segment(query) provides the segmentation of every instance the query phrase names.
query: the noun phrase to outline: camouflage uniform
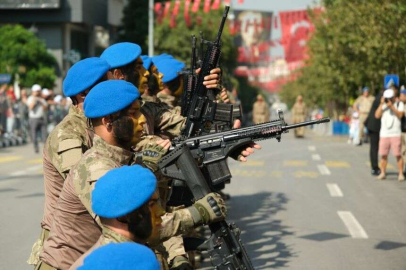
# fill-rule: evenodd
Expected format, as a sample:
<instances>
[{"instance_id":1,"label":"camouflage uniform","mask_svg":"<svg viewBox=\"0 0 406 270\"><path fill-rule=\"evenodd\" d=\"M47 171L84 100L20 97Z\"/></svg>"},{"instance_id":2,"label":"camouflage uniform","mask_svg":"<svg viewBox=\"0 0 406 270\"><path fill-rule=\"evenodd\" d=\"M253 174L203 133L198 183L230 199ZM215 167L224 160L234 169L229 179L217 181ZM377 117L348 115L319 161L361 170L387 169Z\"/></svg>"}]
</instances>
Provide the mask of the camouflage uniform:
<instances>
[{"instance_id":1,"label":"camouflage uniform","mask_svg":"<svg viewBox=\"0 0 406 270\"><path fill-rule=\"evenodd\" d=\"M307 109L305 103L301 102L296 102L292 108L293 120L293 124L298 123L305 121L305 118L307 113ZM294 130L295 136L299 136L304 137L305 127L299 127L301 128L297 128Z\"/></svg>"},{"instance_id":2,"label":"camouflage uniform","mask_svg":"<svg viewBox=\"0 0 406 270\"><path fill-rule=\"evenodd\" d=\"M269 108L268 104L264 101L261 102L257 101L256 101L253 106L253 122L256 124L262 123L266 122L270 120Z\"/></svg>"},{"instance_id":3,"label":"camouflage uniform","mask_svg":"<svg viewBox=\"0 0 406 270\"><path fill-rule=\"evenodd\" d=\"M91 208L91 193L95 182L109 170L133 163L134 153L118 147L107 144L103 139L95 135L94 140L94 146L84 154L81 160L72 169L64 184L54 215L54 219L49 237L44 244L44 249L40 257L43 265L49 265L59 269L67 269L98 240L101 234L101 224L99 218L93 212ZM165 224L161 234L161 239L167 239L175 235L185 232L189 228L193 226L193 221L189 211L185 209L167 215L165 218L169 219Z\"/></svg>"},{"instance_id":4,"label":"camouflage uniform","mask_svg":"<svg viewBox=\"0 0 406 270\"><path fill-rule=\"evenodd\" d=\"M116 243L133 242L135 242L130 239L129 239L122 235L112 230L105 226L103 226L102 229L102 234L96 243L85 253L68 269L73 270L75 270L82 265L85 258L96 249L102 246L106 245L110 243ZM165 261L161 261L161 265L163 262L165 265L164 269L168 268Z\"/></svg>"},{"instance_id":5,"label":"camouflage uniform","mask_svg":"<svg viewBox=\"0 0 406 270\"><path fill-rule=\"evenodd\" d=\"M364 133L364 124L368 116L370 110L374 101L374 97L370 95L366 97L362 95L358 97L354 103L354 107L356 107L359 111L359 142L362 142L362 140Z\"/></svg>"},{"instance_id":6,"label":"camouflage uniform","mask_svg":"<svg viewBox=\"0 0 406 270\"><path fill-rule=\"evenodd\" d=\"M176 113L180 115L181 111L181 109L178 98L175 97L171 95L166 94L162 92L158 92L157 97L160 101L166 104Z\"/></svg>"},{"instance_id":7,"label":"camouflage uniform","mask_svg":"<svg viewBox=\"0 0 406 270\"><path fill-rule=\"evenodd\" d=\"M47 139L44 149L43 154L44 187L45 191L45 200L44 213L41 225L42 229L40 237L33 246L31 255L28 261L29 264L37 264L39 260L39 255L42 249L44 241L48 237L53 218L53 213L56 207L57 201L65 180L70 170L80 159L83 154L92 146L93 132L87 127L87 120L82 111L75 106L71 106L68 115L56 126Z\"/></svg>"}]
</instances>

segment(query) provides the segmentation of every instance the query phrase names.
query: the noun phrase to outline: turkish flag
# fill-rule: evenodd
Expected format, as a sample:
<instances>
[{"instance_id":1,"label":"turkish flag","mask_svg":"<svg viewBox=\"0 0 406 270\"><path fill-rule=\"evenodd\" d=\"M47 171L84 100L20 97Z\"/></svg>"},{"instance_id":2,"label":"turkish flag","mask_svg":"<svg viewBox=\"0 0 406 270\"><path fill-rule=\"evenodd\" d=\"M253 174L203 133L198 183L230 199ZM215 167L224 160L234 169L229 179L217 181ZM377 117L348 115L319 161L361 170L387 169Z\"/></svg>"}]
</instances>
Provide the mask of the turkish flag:
<instances>
[{"instance_id":1,"label":"turkish flag","mask_svg":"<svg viewBox=\"0 0 406 270\"><path fill-rule=\"evenodd\" d=\"M170 23L170 27L172 28L176 27L176 19L179 12L181 2L180 0L176 0L175 3L175 5L171 16Z\"/></svg>"},{"instance_id":2,"label":"turkish flag","mask_svg":"<svg viewBox=\"0 0 406 270\"><path fill-rule=\"evenodd\" d=\"M231 1L232 0L224 0L224 4L227 5L229 5Z\"/></svg>"},{"instance_id":3,"label":"turkish flag","mask_svg":"<svg viewBox=\"0 0 406 270\"><path fill-rule=\"evenodd\" d=\"M154 7L154 11L156 15L158 24L161 24L162 22L163 11L162 10L162 3L156 3Z\"/></svg>"},{"instance_id":4,"label":"turkish flag","mask_svg":"<svg viewBox=\"0 0 406 270\"><path fill-rule=\"evenodd\" d=\"M205 0L204 5L204 12L207 13L210 11L211 0Z\"/></svg>"},{"instance_id":5,"label":"turkish flag","mask_svg":"<svg viewBox=\"0 0 406 270\"><path fill-rule=\"evenodd\" d=\"M166 18L167 14L168 15L171 4L171 1L167 1L166 3L165 1L165 7L163 15L163 18Z\"/></svg>"},{"instance_id":6,"label":"turkish flag","mask_svg":"<svg viewBox=\"0 0 406 270\"><path fill-rule=\"evenodd\" d=\"M211 8L213 10L218 10L220 6L221 2L221 0L214 0L214 1Z\"/></svg>"},{"instance_id":7,"label":"turkish flag","mask_svg":"<svg viewBox=\"0 0 406 270\"><path fill-rule=\"evenodd\" d=\"M192 8L192 12L194 13L198 12L200 5L200 1L202 0L194 0L194 2Z\"/></svg>"},{"instance_id":8,"label":"turkish flag","mask_svg":"<svg viewBox=\"0 0 406 270\"><path fill-rule=\"evenodd\" d=\"M191 1L192 0L185 0L184 12L184 16L185 20L187 26L190 27L191 23L191 20L189 12Z\"/></svg>"}]
</instances>

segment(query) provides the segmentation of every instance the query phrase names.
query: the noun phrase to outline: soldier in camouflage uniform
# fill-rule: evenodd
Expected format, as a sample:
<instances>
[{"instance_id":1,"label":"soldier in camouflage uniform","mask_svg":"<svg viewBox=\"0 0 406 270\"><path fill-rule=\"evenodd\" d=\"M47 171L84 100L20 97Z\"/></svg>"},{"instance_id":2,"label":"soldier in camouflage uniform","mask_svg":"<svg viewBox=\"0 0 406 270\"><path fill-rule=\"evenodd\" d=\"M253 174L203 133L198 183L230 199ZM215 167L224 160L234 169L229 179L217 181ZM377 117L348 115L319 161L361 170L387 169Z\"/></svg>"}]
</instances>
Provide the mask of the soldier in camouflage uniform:
<instances>
[{"instance_id":1,"label":"soldier in camouflage uniform","mask_svg":"<svg viewBox=\"0 0 406 270\"><path fill-rule=\"evenodd\" d=\"M165 212L159 202L159 197L156 188L156 179L153 173L149 170L137 165L133 166L126 166L116 169L110 171L100 178L92 192L92 208L95 214L99 216L102 224L103 232L100 238L92 248L77 260L71 269L75 269L82 264L84 258L93 250L103 245L110 243L135 242L148 245L150 247L154 247L161 241L160 236L160 229L162 225L162 217ZM207 198L201 198L193 207L199 206L204 212L205 208L198 205L207 203ZM196 215L195 223L203 223L200 215ZM166 261L161 262L167 269ZM214 210L207 214L215 214ZM218 211L226 211L225 207L224 209Z\"/></svg>"},{"instance_id":2,"label":"soldier in camouflage uniform","mask_svg":"<svg viewBox=\"0 0 406 270\"><path fill-rule=\"evenodd\" d=\"M264 101L264 99L262 95L258 95L257 97L257 101L254 103L253 108L253 120L254 124L257 124L266 122L270 120L269 108L268 104Z\"/></svg>"},{"instance_id":3,"label":"soldier in camouflage uniform","mask_svg":"<svg viewBox=\"0 0 406 270\"><path fill-rule=\"evenodd\" d=\"M53 218L53 213L65 180L70 170L80 159L83 154L92 146L93 132L87 125L87 120L83 112L83 105L84 99L90 88L98 82L103 80L110 67L106 61L98 58L90 58L79 61L68 72L63 84L63 88L65 96L70 97L73 102L68 114L55 128L50 134L45 144L43 155L43 162L45 197L44 215L41 224L41 232L40 237L34 245L28 263L36 265L39 260L39 255L42 249L44 241L47 239Z\"/></svg>"},{"instance_id":4,"label":"soldier in camouflage uniform","mask_svg":"<svg viewBox=\"0 0 406 270\"><path fill-rule=\"evenodd\" d=\"M163 90L163 81L162 83L163 74L158 72L157 68L156 67L152 62L152 58L146 55L142 55L141 58L142 59L144 68L149 71L148 86L145 90L142 96L143 101L151 102L155 102L156 103L160 101L157 97L157 93Z\"/></svg>"},{"instance_id":5,"label":"soldier in camouflage uniform","mask_svg":"<svg viewBox=\"0 0 406 270\"><path fill-rule=\"evenodd\" d=\"M85 116L91 119L95 134L93 147L83 155L82 159L72 169L64 184L54 215L54 220L49 238L44 245L44 249L40 256L41 262L37 265L37 269L67 269L85 252L97 241L101 234L101 225L99 217L92 211L90 194L97 180L109 170L134 163L134 152L129 150L134 142L134 137L140 138L142 133L142 125L146 121L140 111L139 93L135 86L130 83L120 80L113 80L100 83L91 90L84 104ZM198 224L194 224L194 214L189 208L182 211L175 211L171 216L170 221L165 224L160 234L160 239L167 239L172 236L185 232L190 228ZM144 152L143 163L155 168L157 162L170 146L170 141L163 141L157 145L149 145ZM225 202L218 201L222 208ZM211 194L214 198L218 198L215 194ZM201 213L200 208L197 214Z\"/></svg>"}]
</instances>

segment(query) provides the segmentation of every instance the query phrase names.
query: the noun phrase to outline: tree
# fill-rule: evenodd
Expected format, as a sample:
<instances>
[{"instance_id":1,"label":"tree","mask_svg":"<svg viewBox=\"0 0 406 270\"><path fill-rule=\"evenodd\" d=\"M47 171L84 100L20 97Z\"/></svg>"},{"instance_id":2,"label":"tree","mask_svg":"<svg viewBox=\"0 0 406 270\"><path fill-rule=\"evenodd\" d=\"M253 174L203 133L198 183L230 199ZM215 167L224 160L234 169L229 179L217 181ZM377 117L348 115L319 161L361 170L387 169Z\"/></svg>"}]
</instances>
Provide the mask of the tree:
<instances>
[{"instance_id":1,"label":"tree","mask_svg":"<svg viewBox=\"0 0 406 270\"><path fill-rule=\"evenodd\" d=\"M118 39L121 42L130 42L135 43L141 46L143 54L147 54L148 50L147 44L148 30L148 0L129 0L123 11L123 15L122 22L119 28L119 32ZM155 3L159 2L163 2L163 0L154 0Z\"/></svg>"},{"instance_id":2,"label":"tree","mask_svg":"<svg viewBox=\"0 0 406 270\"><path fill-rule=\"evenodd\" d=\"M308 44L308 53L309 57L304 67L298 71L297 80L286 84L280 94L288 104L292 104L297 94L302 94L308 103L328 108L331 113L335 110L344 111L350 103L359 93L358 89L363 86L369 86L375 94L383 85L383 78L385 74L392 73L402 75L406 62L404 55L406 48L406 40L400 38L406 31L406 26L403 22L406 14L406 6L402 0L371 0L367 1L357 0L324 0L325 11L321 14L313 14L312 18L315 25L315 31Z\"/></svg>"},{"instance_id":3,"label":"tree","mask_svg":"<svg viewBox=\"0 0 406 270\"><path fill-rule=\"evenodd\" d=\"M44 87L51 88L54 86L54 82L56 78L55 71L56 59L49 53L48 53L44 42L38 38L32 33L20 25L6 25L0 28L0 73L7 73L13 76L17 74L19 75L22 86L29 87L36 83L37 83Z\"/></svg>"},{"instance_id":4,"label":"tree","mask_svg":"<svg viewBox=\"0 0 406 270\"><path fill-rule=\"evenodd\" d=\"M199 11L195 13L190 12L190 24L187 25L184 15L184 1L182 1L180 7L179 13L176 18L175 27L171 28L170 25L170 16L164 19L161 24L155 24L155 28L154 45L156 53L154 54L168 53L174 55L177 59L190 64L191 52L191 35L195 35L199 39L199 31L203 31L203 35L206 40L214 40L216 37L222 17L223 9L211 10L206 14L203 10L203 1L201 1ZM232 74L236 66L237 52L235 48L233 38L226 23L221 39L222 43L221 68Z\"/></svg>"}]
</instances>

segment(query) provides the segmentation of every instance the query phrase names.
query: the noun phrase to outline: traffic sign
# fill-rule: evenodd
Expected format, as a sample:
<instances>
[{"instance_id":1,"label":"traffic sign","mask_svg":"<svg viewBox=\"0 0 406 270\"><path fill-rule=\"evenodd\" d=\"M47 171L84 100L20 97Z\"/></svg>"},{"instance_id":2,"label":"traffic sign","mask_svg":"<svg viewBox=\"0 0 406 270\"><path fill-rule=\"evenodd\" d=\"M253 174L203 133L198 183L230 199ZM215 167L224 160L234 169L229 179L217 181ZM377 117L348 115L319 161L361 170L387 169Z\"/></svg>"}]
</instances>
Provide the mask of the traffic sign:
<instances>
[{"instance_id":1,"label":"traffic sign","mask_svg":"<svg viewBox=\"0 0 406 270\"><path fill-rule=\"evenodd\" d=\"M9 83L11 80L11 75L9 74L0 74L0 82L1 84L5 83Z\"/></svg>"},{"instance_id":2,"label":"traffic sign","mask_svg":"<svg viewBox=\"0 0 406 270\"><path fill-rule=\"evenodd\" d=\"M395 74L386 74L384 78L384 88L386 89L390 87L392 85L396 85L394 86L399 87L399 76Z\"/></svg>"}]
</instances>

